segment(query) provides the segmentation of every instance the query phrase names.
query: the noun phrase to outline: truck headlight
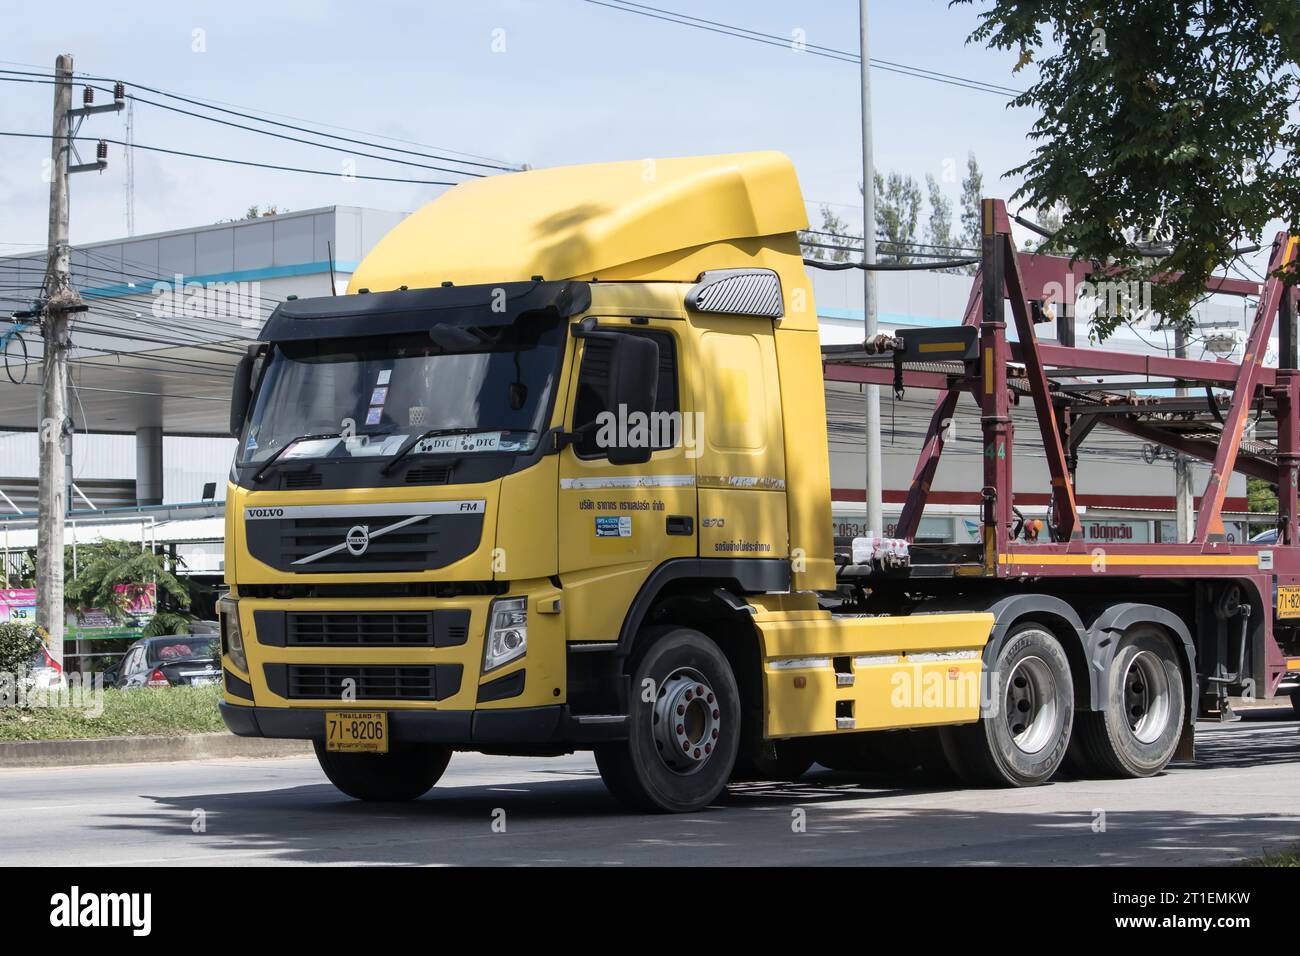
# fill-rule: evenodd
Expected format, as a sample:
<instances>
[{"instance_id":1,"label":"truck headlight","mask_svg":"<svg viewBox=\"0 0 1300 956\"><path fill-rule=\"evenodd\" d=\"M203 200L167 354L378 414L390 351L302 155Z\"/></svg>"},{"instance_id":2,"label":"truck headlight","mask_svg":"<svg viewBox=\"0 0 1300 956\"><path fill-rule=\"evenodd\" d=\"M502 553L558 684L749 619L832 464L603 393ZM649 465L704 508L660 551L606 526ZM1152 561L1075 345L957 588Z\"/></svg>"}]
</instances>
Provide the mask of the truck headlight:
<instances>
[{"instance_id":1,"label":"truck headlight","mask_svg":"<svg viewBox=\"0 0 1300 956\"><path fill-rule=\"evenodd\" d=\"M484 649L483 672L491 671L524 655L527 647L527 598L520 597L497 600L491 605Z\"/></svg>"},{"instance_id":2,"label":"truck headlight","mask_svg":"<svg viewBox=\"0 0 1300 956\"><path fill-rule=\"evenodd\" d=\"M238 603L235 599L224 597L218 601L218 609L220 617L220 631L223 654L228 655L232 663L244 673L248 673L248 664L238 616Z\"/></svg>"}]
</instances>

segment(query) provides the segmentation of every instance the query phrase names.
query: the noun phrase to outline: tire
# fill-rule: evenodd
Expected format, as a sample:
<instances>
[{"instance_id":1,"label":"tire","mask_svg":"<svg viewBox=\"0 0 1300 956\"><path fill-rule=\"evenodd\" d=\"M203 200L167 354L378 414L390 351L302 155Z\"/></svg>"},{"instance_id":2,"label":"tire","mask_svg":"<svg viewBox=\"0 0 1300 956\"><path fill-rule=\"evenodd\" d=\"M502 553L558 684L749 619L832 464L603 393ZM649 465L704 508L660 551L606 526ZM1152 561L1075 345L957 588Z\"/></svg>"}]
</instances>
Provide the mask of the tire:
<instances>
[{"instance_id":1,"label":"tire","mask_svg":"<svg viewBox=\"0 0 1300 956\"><path fill-rule=\"evenodd\" d=\"M718 797L730 779L740 747L741 701L732 670L721 650L704 634L684 627L655 627L638 636L639 647L630 663L634 697L630 703L629 740L597 746L595 753L596 765L610 793L629 809L656 812L693 812L706 807ZM642 701L640 690L648 679L655 692L652 701Z\"/></svg>"},{"instance_id":2,"label":"tire","mask_svg":"<svg viewBox=\"0 0 1300 956\"><path fill-rule=\"evenodd\" d=\"M1128 629L1121 639L1105 677L1105 709L1079 713L1072 748L1073 762L1089 774L1113 777L1145 777L1161 772L1172 758L1179 741L1186 712L1185 687L1181 664L1168 634L1157 625L1141 624Z\"/></svg>"},{"instance_id":3,"label":"tire","mask_svg":"<svg viewBox=\"0 0 1300 956\"><path fill-rule=\"evenodd\" d=\"M1298 687L1289 691L1289 697L1295 716L1300 718L1300 687Z\"/></svg>"},{"instance_id":4,"label":"tire","mask_svg":"<svg viewBox=\"0 0 1300 956\"><path fill-rule=\"evenodd\" d=\"M388 754L329 752L321 741L313 744L316 755L322 769L332 784L344 794L358 800L382 802L401 802L417 799L433 787L448 766L452 751L450 747L432 744L394 744Z\"/></svg>"},{"instance_id":5,"label":"tire","mask_svg":"<svg viewBox=\"0 0 1300 956\"><path fill-rule=\"evenodd\" d=\"M1009 633L990 669L992 699L982 709L982 716L976 723L941 728L940 738L946 759L961 780L969 785L1024 787L1046 783L1060 766L1069 744L1074 714L1072 679L1068 659L1056 636L1039 624L1027 623Z\"/></svg>"}]
</instances>

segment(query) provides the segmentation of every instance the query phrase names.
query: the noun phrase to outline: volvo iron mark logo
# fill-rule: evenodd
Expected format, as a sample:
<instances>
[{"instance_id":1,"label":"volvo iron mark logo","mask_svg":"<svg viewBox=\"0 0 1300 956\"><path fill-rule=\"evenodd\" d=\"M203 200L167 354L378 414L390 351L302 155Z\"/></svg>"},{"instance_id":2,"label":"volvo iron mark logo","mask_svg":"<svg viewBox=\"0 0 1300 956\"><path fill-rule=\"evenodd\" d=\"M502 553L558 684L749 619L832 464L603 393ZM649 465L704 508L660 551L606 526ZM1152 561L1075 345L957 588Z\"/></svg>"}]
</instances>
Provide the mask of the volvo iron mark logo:
<instances>
[{"instance_id":1,"label":"volvo iron mark logo","mask_svg":"<svg viewBox=\"0 0 1300 956\"><path fill-rule=\"evenodd\" d=\"M362 525L356 525L349 529L345 537L345 542L348 552L354 556L361 556L366 552L370 538L368 526Z\"/></svg>"}]
</instances>

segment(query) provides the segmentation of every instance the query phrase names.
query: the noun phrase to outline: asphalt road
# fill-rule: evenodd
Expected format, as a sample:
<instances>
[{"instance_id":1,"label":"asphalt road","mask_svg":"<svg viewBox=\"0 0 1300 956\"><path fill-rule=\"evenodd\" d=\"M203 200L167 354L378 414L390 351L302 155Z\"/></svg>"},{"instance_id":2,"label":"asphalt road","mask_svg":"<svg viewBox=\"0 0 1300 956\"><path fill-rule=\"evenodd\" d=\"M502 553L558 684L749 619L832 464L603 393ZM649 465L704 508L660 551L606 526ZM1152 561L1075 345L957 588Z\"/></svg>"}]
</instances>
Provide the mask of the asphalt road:
<instances>
[{"instance_id":1,"label":"asphalt road","mask_svg":"<svg viewBox=\"0 0 1300 956\"><path fill-rule=\"evenodd\" d=\"M715 808L685 816L642 816L625 813L607 796L588 754L539 760L457 754L439 786L417 803L392 806L365 805L340 796L324 778L313 759L233 760L30 770L0 770L0 865L212 865L291 864L665 865L685 862L731 865L844 864L1201 865L1234 861L1300 841L1300 725L1284 710L1229 725L1203 725L1198 734L1198 762L1143 781L1062 781L1029 790L961 790L924 788L908 777L852 776L817 770L796 785L737 785Z\"/></svg>"}]
</instances>

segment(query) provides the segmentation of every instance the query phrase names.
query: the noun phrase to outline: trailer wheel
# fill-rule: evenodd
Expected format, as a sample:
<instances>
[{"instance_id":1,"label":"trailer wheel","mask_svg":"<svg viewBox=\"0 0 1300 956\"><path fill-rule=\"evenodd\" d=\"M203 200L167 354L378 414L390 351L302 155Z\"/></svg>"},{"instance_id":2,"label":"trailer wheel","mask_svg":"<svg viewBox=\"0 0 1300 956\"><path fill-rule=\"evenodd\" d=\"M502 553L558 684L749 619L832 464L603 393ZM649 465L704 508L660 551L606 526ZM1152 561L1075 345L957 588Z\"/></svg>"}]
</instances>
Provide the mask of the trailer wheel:
<instances>
[{"instance_id":1,"label":"trailer wheel","mask_svg":"<svg viewBox=\"0 0 1300 956\"><path fill-rule=\"evenodd\" d=\"M632 658L632 697L628 740L598 746L595 751L596 764L608 789L617 800L632 809L660 812L692 812L708 806L725 788L736 761L740 735L740 698L732 669L717 645L702 633L683 627L656 628L641 636L642 648ZM652 699L644 700L641 688L648 688Z\"/></svg>"},{"instance_id":2,"label":"trailer wheel","mask_svg":"<svg viewBox=\"0 0 1300 956\"><path fill-rule=\"evenodd\" d=\"M431 744L394 745L387 754L330 752L321 741L313 743L316 755L322 769L332 784L343 793L358 800L385 802L399 802L417 799L434 786L447 767L452 753L451 747Z\"/></svg>"},{"instance_id":3,"label":"trailer wheel","mask_svg":"<svg viewBox=\"0 0 1300 956\"><path fill-rule=\"evenodd\" d=\"M1150 624L1133 626L1123 635L1107 674L1104 710L1079 713L1072 748L1082 764L1092 772L1108 776L1137 777L1154 775L1167 765L1177 748L1185 713L1185 691L1181 665L1170 639L1162 628Z\"/></svg>"},{"instance_id":4,"label":"trailer wheel","mask_svg":"<svg viewBox=\"0 0 1300 956\"><path fill-rule=\"evenodd\" d=\"M981 719L974 723L941 729L942 748L952 768L965 782L975 785L1025 787L1044 783L1057 771L1067 751L1073 720L1073 688L1068 660L1057 638L1040 624L1030 622L1014 630L1005 641L992 668L991 700L983 703Z\"/></svg>"}]
</instances>

